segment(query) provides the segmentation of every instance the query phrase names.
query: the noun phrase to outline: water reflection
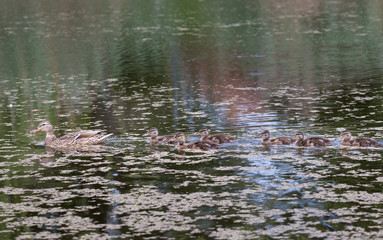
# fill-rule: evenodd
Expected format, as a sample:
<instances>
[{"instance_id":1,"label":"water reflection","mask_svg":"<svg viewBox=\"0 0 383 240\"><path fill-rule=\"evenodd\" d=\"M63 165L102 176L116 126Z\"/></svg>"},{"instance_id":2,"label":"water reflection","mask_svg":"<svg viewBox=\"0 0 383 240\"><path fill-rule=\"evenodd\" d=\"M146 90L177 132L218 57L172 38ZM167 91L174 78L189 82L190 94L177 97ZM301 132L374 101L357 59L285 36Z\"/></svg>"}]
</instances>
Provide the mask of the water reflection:
<instances>
[{"instance_id":1,"label":"water reflection","mask_svg":"<svg viewBox=\"0 0 383 240\"><path fill-rule=\"evenodd\" d=\"M382 194L381 160L382 149L343 148L337 143L325 148L300 148L293 146L264 146L256 136L266 129L278 136L291 136L298 130L310 136L318 135L334 139L346 128L357 136L373 137L381 141L382 99L381 67L382 41L382 8L379 0L366 3L334 1L225 1L205 1L195 2L163 1L148 4L142 1L26 1L22 4L1 0L0 21L0 71L0 174L1 231L3 238L203 238L230 239L279 238L381 238ZM80 129L103 128L115 135L101 151L56 152L35 146L39 138L26 135L26 131L45 119L49 119L61 135ZM216 133L226 133L238 137L238 142L223 145L216 151L180 153L172 146L150 144L141 135L151 127L157 127L163 135L181 131L189 136L204 126Z\"/></svg>"}]
</instances>

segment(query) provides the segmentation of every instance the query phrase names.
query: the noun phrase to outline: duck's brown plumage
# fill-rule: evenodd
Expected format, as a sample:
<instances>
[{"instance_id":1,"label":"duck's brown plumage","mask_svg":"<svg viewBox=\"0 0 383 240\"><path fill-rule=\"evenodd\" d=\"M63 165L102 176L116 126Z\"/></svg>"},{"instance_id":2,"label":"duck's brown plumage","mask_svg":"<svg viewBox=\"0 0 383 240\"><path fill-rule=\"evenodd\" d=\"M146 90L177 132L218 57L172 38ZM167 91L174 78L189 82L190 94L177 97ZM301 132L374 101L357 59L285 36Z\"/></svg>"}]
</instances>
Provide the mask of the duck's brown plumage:
<instances>
[{"instance_id":1,"label":"duck's brown plumage","mask_svg":"<svg viewBox=\"0 0 383 240\"><path fill-rule=\"evenodd\" d=\"M340 139L342 140L341 144L347 146L370 147L376 147L381 145L375 140L371 138L354 138L349 131L345 130L347 131L343 131L338 139Z\"/></svg>"},{"instance_id":2,"label":"duck's brown plumage","mask_svg":"<svg viewBox=\"0 0 383 240\"><path fill-rule=\"evenodd\" d=\"M109 136L113 134L106 134L106 132L102 130L84 130L67 134L61 137L57 138L54 133L54 129L51 123L47 121L44 121L39 124L37 128L29 132L33 133L41 131L46 132L45 145L52 148L60 149L64 149L68 148L75 149L87 146L103 144Z\"/></svg>"},{"instance_id":3,"label":"duck's brown plumage","mask_svg":"<svg viewBox=\"0 0 383 240\"><path fill-rule=\"evenodd\" d=\"M287 137L282 137L270 138L270 132L267 130L263 131L258 137L262 137L262 144L283 145L288 145L292 143L291 138Z\"/></svg>"},{"instance_id":4,"label":"duck's brown plumage","mask_svg":"<svg viewBox=\"0 0 383 240\"><path fill-rule=\"evenodd\" d=\"M177 132L174 138L177 142L177 147L179 150L192 149L196 149L206 151L212 149L216 149L219 147L218 144L217 144L210 142L199 141L190 143L185 143L186 139L185 135L181 132L178 133Z\"/></svg>"},{"instance_id":5,"label":"duck's brown plumage","mask_svg":"<svg viewBox=\"0 0 383 240\"><path fill-rule=\"evenodd\" d=\"M173 140L172 142L171 138L172 140L175 136L176 135L172 135L158 136L158 129L154 127L150 129L149 130L149 131L142 136L149 136L151 137L150 140L152 143L157 143L159 142L173 144L177 141Z\"/></svg>"},{"instance_id":6,"label":"duck's brown plumage","mask_svg":"<svg viewBox=\"0 0 383 240\"><path fill-rule=\"evenodd\" d=\"M296 142L294 143L298 146L318 147L323 146L328 146L332 144L332 141L323 137L313 137L305 138L303 132L299 132L301 131L298 132L297 131L291 139Z\"/></svg>"},{"instance_id":7,"label":"duck's brown plumage","mask_svg":"<svg viewBox=\"0 0 383 240\"><path fill-rule=\"evenodd\" d=\"M200 141L205 142L210 142L218 144L233 142L237 141L236 140L236 138L232 136L224 134L213 135L209 135L210 133L209 129L205 128L203 128L199 130L200 131L194 134L202 136L200 140Z\"/></svg>"}]
</instances>

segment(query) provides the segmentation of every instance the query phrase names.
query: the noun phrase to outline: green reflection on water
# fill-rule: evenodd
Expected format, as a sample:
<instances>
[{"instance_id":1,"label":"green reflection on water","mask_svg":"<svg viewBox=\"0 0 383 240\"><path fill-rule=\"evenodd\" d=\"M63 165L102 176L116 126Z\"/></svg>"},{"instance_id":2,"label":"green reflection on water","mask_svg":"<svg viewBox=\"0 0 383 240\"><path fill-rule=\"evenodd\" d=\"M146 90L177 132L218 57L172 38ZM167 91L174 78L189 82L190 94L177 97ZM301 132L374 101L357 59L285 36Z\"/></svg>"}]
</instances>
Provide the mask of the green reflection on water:
<instances>
[{"instance_id":1,"label":"green reflection on water","mask_svg":"<svg viewBox=\"0 0 383 240\"><path fill-rule=\"evenodd\" d=\"M310 135L323 135L334 139L343 127L358 135L381 139L382 105L382 3L378 1L287 1L94 1L17 1L1 0L0 20L0 114L1 206L4 210L1 214L0 230L9 238L20 236L32 238L55 237L61 238L118 236L122 238L161 236L165 237L228 238L286 237L295 238L340 238L358 233L365 237L379 237L380 226L376 223L382 208L380 166L381 150L340 150L337 145L328 149L264 148L254 136L263 128L270 129L275 136L291 135L299 129ZM44 135L31 136L26 133L45 118L55 124L57 136L79 129L103 128L115 134L105 152L91 155L79 152L45 155L39 144ZM239 142L212 154L189 153L184 156L168 146L150 146L141 135L154 125L164 134L180 131L190 134L202 127L209 127L215 132L227 131L239 138Z\"/></svg>"}]
</instances>

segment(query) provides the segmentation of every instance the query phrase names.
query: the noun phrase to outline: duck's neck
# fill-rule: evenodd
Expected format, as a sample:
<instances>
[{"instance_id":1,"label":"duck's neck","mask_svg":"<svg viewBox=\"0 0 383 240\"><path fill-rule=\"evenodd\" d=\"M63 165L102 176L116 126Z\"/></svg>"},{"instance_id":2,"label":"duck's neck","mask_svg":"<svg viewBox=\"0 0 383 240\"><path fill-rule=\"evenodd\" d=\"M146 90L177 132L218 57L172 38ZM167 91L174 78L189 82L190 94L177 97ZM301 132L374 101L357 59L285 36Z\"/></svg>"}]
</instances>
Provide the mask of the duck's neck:
<instances>
[{"instance_id":1,"label":"duck's neck","mask_svg":"<svg viewBox=\"0 0 383 240\"><path fill-rule=\"evenodd\" d=\"M351 136L351 137L344 138L341 143L344 145L346 145L350 144L350 141L351 143L354 139L355 141L355 138Z\"/></svg>"},{"instance_id":2,"label":"duck's neck","mask_svg":"<svg viewBox=\"0 0 383 240\"><path fill-rule=\"evenodd\" d=\"M47 132L46 135L45 141L45 145L51 145L51 143L57 139L53 132Z\"/></svg>"},{"instance_id":3,"label":"duck's neck","mask_svg":"<svg viewBox=\"0 0 383 240\"><path fill-rule=\"evenodd\" d=\"M349 142L355 139L353 136L352 136L345 138L344 141Z\"/></svg>"},{"instance_id":4,"label":"duck's neck","mask_svg":"<svg viewBox=\"0 0 383 240\"><path fill-rule=\"evenodd\" d=\"M262 141L264 143L269 143L270 142L269 138L263 138Z\"/></svg>"},{"instance_id":5,"label":"duck's neck","mask_svg":"<svg viewBox=\"0 0 383 240\"><path fill-rule=\"evenodd\" d=\"M153 143L157 143L158 141L158 140L157 136L151 136L151 142Z\"/></svg>"},{"instance_id":6,"label":"duck's neck","mask_svg":"<svg viewBox=\"0 0 383 240\"><path fill-rule=\"evenodd\" d=\"M294 143L298 146L303 146L303 142L304 140L305 139L301 138L299 139Z\"/></svg>"},{"instance_id":7,"label":"duck's neck","mask_svg":"<svg viewBox=\"0 0 383 240\"><path fill-rule=\"evenodd\" d=\"M208 140L208 135L205 135L201 137L200 141L202 141L203 142Z\"/></svg>"},{"instance_id":8,"label":"duck's neck","mask_svg":"<svg viewBox=\"0 0 383 240\"><path fill-rule=\"evenodd\" d=\"M182 149L186 148L185 142L181 141L181 143L179 140L178 145L178 149Z\"/></svg>"}]
</instances>

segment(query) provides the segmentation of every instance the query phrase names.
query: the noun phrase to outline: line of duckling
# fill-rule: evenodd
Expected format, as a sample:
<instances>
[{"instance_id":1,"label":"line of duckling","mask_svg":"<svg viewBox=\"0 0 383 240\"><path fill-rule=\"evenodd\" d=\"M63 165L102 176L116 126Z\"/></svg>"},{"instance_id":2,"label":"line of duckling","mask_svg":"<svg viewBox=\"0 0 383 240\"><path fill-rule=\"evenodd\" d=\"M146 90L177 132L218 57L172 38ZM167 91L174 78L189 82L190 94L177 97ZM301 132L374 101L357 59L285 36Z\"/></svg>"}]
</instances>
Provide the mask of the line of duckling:
<instances>
[{"instance_id":1,"label":"line of duckling","mask_svg":"<svg viewBox=\"0 0 383 240\"><path fill-rule=\"evenodd\" d=\"M102 130L84 130L67 134L61 137L56 137L54 133L54 129L51 123L47 121L44 121L39 124L37 128L29 132L32 133L42 131L46 133L45 141L45 145L49 147L62 149L77 148L85 146L99 145L104 143L112 134L108 134ZM209 129L203 128L195 134L201 136L200 140L195 142L187 143L185 135L180 132L174 135L158 136L158 128L152 128L143 136L150 136L150 141L153 143L159 143L176 144L179 150L190 149L208 150L218 148L220 144L234 142L238 139L234 137L226 134L210 135ZM309 137L305 138L303 132L299 131L295 133L293 137L279 137L271 138L269 130L264 130L258 137L262 138L262 144L269 145L287 145L294 144L298 146L313 147L320 147L332 145L333 141L319 136ZM354 138L348 130L342 132L340 136L336 140L342 140L341 144L346 146L363 147L376 147L381 145L377 141L371 138Z\"/></svg>"},{"instance_id":2,"label":"line of duckling","mask_svg":"<svg viewBox=\"0 0 383 240\"><path fill-rule=\"evenodd\" d=\"M270 132L268 130L264 130L258 137L262 139L261 143L265 145L287 145L294 144L301 147L323 147L332 145L334 141L342 140L340 145L358 147L376 147L381 145L377 141L371 138L356 138L351 135L350 131L346 130L342 132L340 136L333 141L329 139L319 136L305 137L303 132L299 131L295 133L292 137L277 137L271 138ZM200 129L200 131L194 134L202 136L200 140L195 142L186 143L186 138L184 134L180 132L174 135L158 136L158 128L152 128L142 136L150 136L150 141L153 143L177 144L178 149L190 149L209 150L218 148L219 144L236 141L236 138L232 136L224 134L216 135L210 135L209 129L205 128Z\"/></svg>"},{"instance_id":3,"label":"line of duckling","mask_svg":"<svg viewBox=\"0 0 383 240\"><path fill-rule=\"evenodd\" d=\"M293 137L279 137L271 138L269 130L264 130L258 137L262 137L262 144L283 145L287 145L294 144L298 146L311 147L321 147L328 146L332 145L334 141L338 140L342 140L340 144L345 146L364 147L376 147L381 145L377 141L371 138L357 138L353 137L350 131L346 130L342 132L340 136L333 141L329 139L323 137L317 136L309 137L305 138L304 133L300 131L296 132Z\"/></svg>"},{"instance_id":4,"label":"line of duckling","mask_svg":"<svg viewBox=\"0 0 383 240\"><path fill-rule=\"evenodd\" d=\"M179 132L174 135L158 136L158 129L154 127L142 136L150 136L150 141L153 143L160 143L158 142L169 144L176 144L179 150L192 149L196 149L206 151L212 149L217 149L219 146L219 144L227 143L236 141L236 138L232 136L224 134L210 135L209 129L205 128L200 129L195 135L201 136L200 140L195 142L186 143L186 138L185 133Z\"/></svg>"}]
</instances>

